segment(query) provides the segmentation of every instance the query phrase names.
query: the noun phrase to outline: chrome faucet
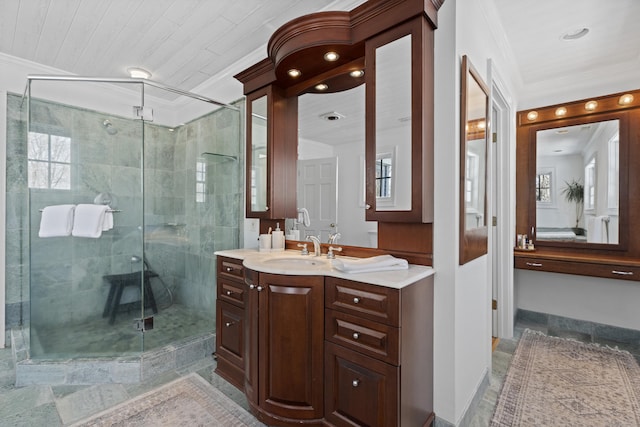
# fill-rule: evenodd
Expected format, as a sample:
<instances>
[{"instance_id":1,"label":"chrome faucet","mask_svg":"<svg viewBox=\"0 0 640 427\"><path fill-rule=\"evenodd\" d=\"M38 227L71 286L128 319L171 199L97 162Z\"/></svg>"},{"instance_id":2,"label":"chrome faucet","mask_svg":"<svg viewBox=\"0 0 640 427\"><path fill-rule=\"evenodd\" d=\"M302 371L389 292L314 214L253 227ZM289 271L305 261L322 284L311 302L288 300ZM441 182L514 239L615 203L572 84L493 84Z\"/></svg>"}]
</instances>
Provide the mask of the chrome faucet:
<instances>
[{"instance_id":1,"label":"chrome faucet","mask_svg":"<svg viewBox=\"0 0 640 427\"><path fill-rule=\"evenodd\" d=\"M315 236L307 236L307 240L309 240L313 242L314 248L314 256L319 256L321 255L320 242L319 238Z\"/></svg>"}]
</instances>

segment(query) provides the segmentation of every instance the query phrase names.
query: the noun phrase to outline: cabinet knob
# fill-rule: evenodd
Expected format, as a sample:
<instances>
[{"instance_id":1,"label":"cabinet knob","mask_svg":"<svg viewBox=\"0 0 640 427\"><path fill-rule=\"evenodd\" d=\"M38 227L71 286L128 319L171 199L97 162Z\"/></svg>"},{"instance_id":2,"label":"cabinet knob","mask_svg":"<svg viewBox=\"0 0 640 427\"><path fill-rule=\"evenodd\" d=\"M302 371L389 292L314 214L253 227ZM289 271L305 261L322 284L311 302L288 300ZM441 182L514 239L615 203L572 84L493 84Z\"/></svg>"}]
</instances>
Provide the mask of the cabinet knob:
<instances>
[{"instance_id":1,"label":"cabinet knob","mask_svg":"<svg viewBox=\"0 0 640 427\"><path fill-rule=\"evenodd\" d=\"M232 272L233 270L233 268L231 267L226 267L226 271L228 272Z\"/></svg>"},{"instance_id":2,"label":"cabinet knob","mask_svg":"<svg viewBox=\"0 0 640 427\"><path fill-rule=\"evenodd\" d=\"M254 284L250 284L249 287L249 289L253 290L253 288L254 290L256 286Z\"/></svg>"},{"instance_id":3,"label":"cabinet knob","mask_svg":"<svg viewBox=\"0 0 640 427\"><path fill-rule=\"evenodd\" d=\"M268 211L269 209L269 208L267 205L265 208L265 211Z\"/></svg>"},{"instance_id":4,"label":"cabinet knob","mask_svg":"<svg viewBox=\"0 0 640 427\"><path fill-rule=\"evenodd\" d=\"M229 296L230 296L234 293L231 291L226 291L226 295Z\"/></svg>"},{"instance_id":5,"label":"cabinet knob","mask_svg":"<svg viewBox=\"0 0 640 427\"><path fill-rule=\"evenodd\" d=\"M356 332L354 332L352 336L354 340L360 339L359 338L359 334Z\"/></svg>"},{"instance_id":6,"label":"cabinet knob","mask_svg":"<svg viewBox=\"0 0 640 427\"><path fill-rule=\"evenodd\" d=\"M261 286L257 286L257 291L259 292L263 290L263 287Z\"/></svg>"},{"instance_id":7,"label":"cabinet knob","mask_svg":"<svg viewBox=\"0 0 640 427\"><path fill-rule=\"evenodd\" d=\"M225 325L227 327L229 327L233 325L233 322L226 322Z\"/></svg>"},{"instance_id":8,"label":"cabinet knob","mask_svg":"<svg viewBox=\"0 0 640 427\"><path fill-rule=\"evenodd\" d=\"M353 303L356 304L357 304L361 301L360 300L358 297L354 297L353 299Z\"/></svg>"},{"instance_id":9,"label":"cabinet knob","mask_svg":"<svg viewBox=\"0 0 640 427\"><path fill-rule=\"evenodd\" d=\"M352 382L352 386L354 387L358 387L360 383L360 380L356 379L355 378Z\"/></svg>"},{"instance_id":10,"label":"cabinet knob","mask_svg":"<svg viewBox=\"0 0 640 427\"><path fill-rule=\"evenodd\" d=\"M365 209L367 210L371 209L371 205L369 204L365 204Z\"/></svg>"}]
</instances>

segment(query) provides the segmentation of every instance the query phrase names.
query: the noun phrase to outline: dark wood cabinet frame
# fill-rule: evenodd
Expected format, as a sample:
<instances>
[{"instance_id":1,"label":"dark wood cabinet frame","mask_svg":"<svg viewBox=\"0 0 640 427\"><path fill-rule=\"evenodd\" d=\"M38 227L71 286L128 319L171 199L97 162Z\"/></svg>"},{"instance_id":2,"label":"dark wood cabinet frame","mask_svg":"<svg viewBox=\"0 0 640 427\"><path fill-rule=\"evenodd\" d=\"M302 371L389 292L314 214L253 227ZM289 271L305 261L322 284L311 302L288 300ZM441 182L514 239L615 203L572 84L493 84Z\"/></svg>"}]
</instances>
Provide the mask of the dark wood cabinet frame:
<instances>
[{"instance_id":1,"label":"dark wood cabinet frame","mask_svg":"<svg viewBox=\"0 0 640 427\"><path fill-rule=\"evenodd\" d=\"M640 227L640 168L634 166L640 163L640 89L600 97L596 97L567 103L523 110L517 113L516 178L516 234L525 234L534 238L535 251L515 251L515 268L640 281ZM619 244L613 244L535 241L536 216L535 183L536 167L536 131L599 121L619 119L619 163L620 167L619 184ZM633 95L633 102L623 105L619 99L626 94ZM590 111L585 108L587 101L597 101L597 110ZM556 110L563 106L567 111L560 117L556 115ZM530 112L535 118L528 118Z\"/></svg>"}]
</instances>

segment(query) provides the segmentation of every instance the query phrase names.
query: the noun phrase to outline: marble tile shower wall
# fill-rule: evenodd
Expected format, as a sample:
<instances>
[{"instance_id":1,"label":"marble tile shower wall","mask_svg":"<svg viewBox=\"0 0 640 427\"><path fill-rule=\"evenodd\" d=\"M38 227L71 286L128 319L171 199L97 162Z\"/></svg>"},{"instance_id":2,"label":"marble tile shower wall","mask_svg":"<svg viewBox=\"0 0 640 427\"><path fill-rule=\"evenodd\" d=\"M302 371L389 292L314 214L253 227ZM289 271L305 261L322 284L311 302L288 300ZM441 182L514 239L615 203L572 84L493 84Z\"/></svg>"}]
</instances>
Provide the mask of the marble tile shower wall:
<instances>
[{"instance_id":1,"label":"marble tile shower wall","mask_svg":"<svg viewBox=\"0 0 640 427\"><path fill-rule=\"evenodd\" d=\"M174 291L176 302L204 310L212 309L215 296L213 250L238 247L242 210L242 178L241 139L238 112L221 110L198 119L170 133L166 127L145 124L144 135L145 163L143 196L141 167L143 122L109 116L117 131L117 137L107 134L102 124L106 114L43 101L32 109L34 120L44 130L53 128L66 132L72 141L72 190L29 190L27 182L27 158L25 113L20 107L22 97L11 94L8 98L7 178L6 307L8 327L38 322L63 324L101 315L108 290L102 279L103 275L137 270L141 265L132 265L131 255L142 255L143 236L139 228L144 208L145 234L151 237L145 245L145 254L151 266ZM62 238L38 239L37 234L40 217L39 209L47 205L63 203L91 203L99 192L110 192L117 200L116 227L98 239ZM195 202L196 161L207 164L205 202ZM201 155L206 152L222 153L239 158L236 162L217 163ZM29 270L31 270L31 294L29 287Z\"/></svg>"}]
</instances>

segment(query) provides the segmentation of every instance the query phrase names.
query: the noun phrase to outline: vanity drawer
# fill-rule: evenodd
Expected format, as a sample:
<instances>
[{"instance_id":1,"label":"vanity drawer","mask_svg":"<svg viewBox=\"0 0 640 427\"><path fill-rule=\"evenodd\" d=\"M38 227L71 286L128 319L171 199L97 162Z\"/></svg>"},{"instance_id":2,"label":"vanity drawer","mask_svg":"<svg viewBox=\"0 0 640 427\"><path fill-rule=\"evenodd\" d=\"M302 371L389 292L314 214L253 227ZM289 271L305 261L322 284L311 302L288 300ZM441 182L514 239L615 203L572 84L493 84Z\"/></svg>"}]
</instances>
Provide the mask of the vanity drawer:
<instances>
[{"instance_id":1,"label":"vanity drawer","mask_svg":"<svg viewBox=\"0 0 640 427\"><path fill-rule=\"evenodd\" d=\"M247 289L245 283L228 280L223 277L219 277L217 285L217 296L219 300L228 302L240 307L244 307Z\"/></svg>"},{"instance_id":2,"label":"vanity drawer","mask_svg":"<svg viewBox=\"0 0 640 427\"><path fill-rule=\"evenodd\" d=\"M551 272L571 274L586 275L605 278L640 281L640 267L611 264L604 264L583 262L571 260L554 260L535 258L519 257L515 257L514 268Z\"/></svg>"},{"instance_id":3,"label":"vanity drawer","mask_svg":"<svg viewBox=\"0 0 640 427\"><path fill-rule=\"evenodd\" d=\"M218 257L218 277L223 277L234 278L239 280L243 280L243 270L242 260L232 258L222 257Z\"/></svg>"},{"instance_id":4,"label":"vanity drawer","mask_svg":"<svg viewBox=\"0 0 640 427\"><path fill-rule=\"evenodd\" d=\"M399 328L393 327L385 324L364 319L334 310L325 309L325 339L335 343L394 365L399 365Z\"/></svg>"},{"instance_id":5,"label":"vanity drawer","mask_svg":"<svg viewBox=\"0 0 640 427\"><path fill-rule=\"evenodd\" d=\"M342 279L334 278L327 278L325 284L325 307L337 310L363 318L384 323L388 325L399 327L399 290Z\"/></svg>"}]
</instances>

